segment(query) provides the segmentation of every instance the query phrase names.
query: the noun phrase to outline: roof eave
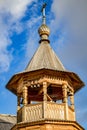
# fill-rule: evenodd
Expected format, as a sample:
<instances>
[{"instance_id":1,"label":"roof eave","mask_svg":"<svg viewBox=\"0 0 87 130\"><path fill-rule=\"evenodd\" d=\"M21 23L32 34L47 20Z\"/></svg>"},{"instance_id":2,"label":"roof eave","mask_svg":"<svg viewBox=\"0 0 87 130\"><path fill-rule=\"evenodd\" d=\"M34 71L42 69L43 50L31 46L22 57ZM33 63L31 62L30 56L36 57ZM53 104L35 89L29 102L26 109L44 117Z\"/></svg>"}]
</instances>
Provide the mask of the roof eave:
<instances>
[{"instance_id":1,"label":"roof eave","mask_svg":"<svg viewBox=\"0 0 87 130\"><path fill-rule=\"evenodd\" d=\"M73 86L75 92L76 92L84 86L85 86L84 82L80 79L78 75L72 72L64 71L52 70L43 68L43 69L32 71L26 72L22 72L14 75L9 81L6 86L6 88L16 95L17 95L17 84L18 82L22 77L28 75L26 74L30 75L33 74L37 75L37 71L39 75L40 74L49 74L50 75L53 71L54 73L54 75L57 76L60 74L58 73L64 74L66 78L68 75L68 79L69 78L71 83ZM15 85L16 83L16 87Z\"/></svg>"}]
</instances>

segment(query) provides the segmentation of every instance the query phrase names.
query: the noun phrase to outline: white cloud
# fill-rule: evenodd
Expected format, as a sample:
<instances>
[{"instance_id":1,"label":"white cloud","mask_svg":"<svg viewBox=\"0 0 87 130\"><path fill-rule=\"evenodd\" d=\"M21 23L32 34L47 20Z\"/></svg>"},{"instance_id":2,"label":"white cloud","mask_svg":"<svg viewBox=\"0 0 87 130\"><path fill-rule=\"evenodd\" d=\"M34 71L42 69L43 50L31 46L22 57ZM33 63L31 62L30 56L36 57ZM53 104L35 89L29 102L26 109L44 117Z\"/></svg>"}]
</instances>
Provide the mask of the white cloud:
<instances>
[{"instance_id":1,"label":"white cloud","mask_svg":"<svg viewBox=\"0 0 87 130\"><path fill-rule=\"evenodd\" d=\"M61 29L61 30L62 34L59 34L60 36L58 40L56 42L56 46L60 40L62 45L64 42L64 45L62 49L61 47L60 55L63 55L64 59L69 59L69 61L74 62L79 62L80 65L83 62L87 62L86 57L87 53L86 49L87 49L87 17L87 0L69 0L54 0L51 9L55 16L55 18L51 23L51 28L55 27L54 28L54 32ZM62 42L61 40L62 38ZM67 45L68 43L68 47ZM61 28L60 27L61 25ZM68 64L68 61L67 62Z\"/></svg>"},{"instance_id":2,"label":"white cloud","mask_svg":"<svg viewBox=\"0 0 87 130\"><path fill-rule=\"evenodd\" d=\"M0 34L0 72L7 71L8 70L11 59L11 54L12 53L8 52L7 48L11 43L11 41L9 37L9 26L6 25L3 21L2 17L0 15L0 31L1 29Z\"/></svg>"},{"instance_id":3,"label":"white cloud","mask_svg":"<svg viewBox=\"0 0 87 130\"><path fill-rule=\"evenodd\" d=\"M61 36L58 36L58 40L57 38L55 44L55 49L58 53L60 56L63 62L67 67L68 70L68 66L70 71L75 71L76 73L80 72L79 73L85 81L83 81L87 83L86 79L87 75L87 0L53 0L53 2L51 10L54 14L55 18L52 20L51 25L51 29L52 27L55 35L56 33ZM87 109L87 104L85 104L84 97L86 100L86 93L87 89L86 87L79 93L81 94L77 93L77 96L75 101L78 105L78 101L79 103L80 101L79 107L80 105L79 109L80 113L77 112L78 121L82 124L86 123L87 118L84 119L84 116L87 111L85 112L85 109ZM82 99L83 99L83 102L80 102ZM59 32L59 33L56 32L60 31ZM78 96L79 98L79 99L77 98ZM83 111L82 113L80 112ZM83 121L85 122L82 122Z\"/></svg>"},{"instance_id":4,"label":"white cloud","mask_svg":"<svg viewBox=\"0 0 87 130\"><path fill-rule=\"evenodd\" d=\"M29 36L27 38L27 44L26 42L24 49L25 47L26 53L27 54L25 54L28 59L27 59L29 62L29 58L30 60L33 55L36 49L39 44L39 42L38 44L40 37L39 39L39 35L38 32L37 27L40 21L41 17L36 16L38 17L33 17L28 21L27 26L29 29L29 33L28 31Z\"/></svg>"},{"instance_id":5,"label":"white cloud","mask_svg":"<svg viewBox=\"0 0 87 130\"><path fill-rule=\"evenodd\" d=\"M3 11L7 12L12 15L12 17L17 19L18 18L22 17L24 14L26 10L28 5L33 1L35 0L14 0L16 1L8 0L0 0L0 10Z\"/></svg>"},{"instance_id":6,"label":"white cloud","mask_svg":"<svg viewBox=\"0 0 87 130\"><path fill-rule=\"evenodd\" d=\"M15 1L9 0L0 0L0 72L3 72L8 70L12 59L12 52L11 48L9 51L8 48L10 45L11 47L12 42L10 38L14 31L18 33L20 33L23 29L21 25L20 20L25 14L26 9L27 11L27 7L30 3L31 4L32 1L35 1L33 0L13 0Z\"/></svg>"},{"instance_id":7,"label":"white cloud","mask_svg":"<svg viewBox=\"0 0 87 130\"><path fill-rule=\"evenodd\" d=\"M36 17L38 18L33 17L28 21L27 25L32 31L32 27L35 27L36 25L39 21L40 19L41 21L41 17Z\"/></svg>"}]
</instances>

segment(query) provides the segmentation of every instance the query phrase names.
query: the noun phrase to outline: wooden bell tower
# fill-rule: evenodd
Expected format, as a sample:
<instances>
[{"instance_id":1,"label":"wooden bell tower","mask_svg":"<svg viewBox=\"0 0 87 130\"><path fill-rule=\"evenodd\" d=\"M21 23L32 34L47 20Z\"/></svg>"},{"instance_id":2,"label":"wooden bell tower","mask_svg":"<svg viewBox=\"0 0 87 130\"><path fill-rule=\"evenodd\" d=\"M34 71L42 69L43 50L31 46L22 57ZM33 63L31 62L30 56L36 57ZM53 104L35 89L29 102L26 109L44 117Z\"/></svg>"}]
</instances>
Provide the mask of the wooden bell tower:
<instances>
[{"instance_id":1,"label":"wooden bell tower","mask_svg":"<svg viewBox=\"0 0 87 130\"><path fill-rule=\"evenodd\" d=\"M50 42L48 38L50 33L50 30L46 24L46 20L45 11L46 4L44 4L42 10L42 24L39 29L38 31L41 38L39 47L24 71L13 76L9 82L8 83L6 87L8 89L12 92L17 96L17 124L11 129L14 130L84 130L84 128L79 125L76 121L75 115L74 98L74 94L80 89L84 86L84 84L81 80L78 75L72 72L70 72L66 71L64 67L55 53L50 46Z\"/></svg>"}]
</instances>

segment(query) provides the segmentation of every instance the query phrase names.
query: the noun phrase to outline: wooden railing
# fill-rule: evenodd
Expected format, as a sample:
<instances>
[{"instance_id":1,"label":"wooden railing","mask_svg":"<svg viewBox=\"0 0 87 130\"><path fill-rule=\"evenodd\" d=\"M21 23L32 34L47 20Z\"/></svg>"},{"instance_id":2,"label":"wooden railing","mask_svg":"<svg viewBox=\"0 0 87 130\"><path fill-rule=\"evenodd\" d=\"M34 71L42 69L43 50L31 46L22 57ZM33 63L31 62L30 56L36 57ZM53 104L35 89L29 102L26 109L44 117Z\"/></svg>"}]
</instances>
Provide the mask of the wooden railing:
<instances>
[{"instance_id":1,"label":"wooden railing","mask_svg":"<svg viewBox=\"0 0 87 130\"><path fill-rule=\"evenodd\" d=\"M73 121L75 121L75 111L70 107L68 107L68 111L69 119Z\"/></svg>"},{"instance_id":2,"label":"wooden railing","mask_svg":"<svg viewBox=\"0 0 87 130\"><path fill-rule=\"evenodd\" d=\"M22 107L17 113L17 122L22 122Z\"/></svg>"},{"instance_id":3,"label":"wooden railing","mask_svg":"<svg viewBox=\"0 0 87 130\"><path fill-rule=\"evenodd\" d=\"M34 121L38 121L42 119L42 103L38 104L28 105L26 108L26 121L30 121L28 122Z\"/></svg>"},{"instance_id":4,"label":"wooden railing","mask_svg":"<svg viewBox=\"0 0 87 130\"><path fill-rule=\"evenodd\" d=\"M46 118L49 119L63 120L64 120L64 104L59 104L51 103L47 103L46 108Z\"/></svg>"},{"instance_id":5,"label":"wooden railing","mask_svg":"<svg viewBox=\"0 0 87 130\"><path fill-rule=\"evenodd\" d=\"M44 103L32 104L30 104L26 106L25 105L25 110L24 110L25 112L25 119L21 118L24 117L23 113L22 112L24 108L21 108L18 112L18 122L23 122L21 121L30 122L39 121L43 119L47 119L58 120L65 120L65 107L63 103L61 104L59 104L51 102L45 102L47 103L42 102ZM74 118L74 111L70 108L68 106L68 116L69 114L68 120L74 120L75 116Z\"/></svg>"}]
</instances>

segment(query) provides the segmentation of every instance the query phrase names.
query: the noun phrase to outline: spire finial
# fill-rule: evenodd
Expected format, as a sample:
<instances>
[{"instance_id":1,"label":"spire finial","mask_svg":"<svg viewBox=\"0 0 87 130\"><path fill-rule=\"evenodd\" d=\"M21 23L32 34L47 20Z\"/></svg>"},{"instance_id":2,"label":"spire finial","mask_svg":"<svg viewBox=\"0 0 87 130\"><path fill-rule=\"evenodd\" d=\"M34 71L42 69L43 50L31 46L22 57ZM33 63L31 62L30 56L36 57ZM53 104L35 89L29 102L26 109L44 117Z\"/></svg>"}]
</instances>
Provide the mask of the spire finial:
<instances>
[{"instance_id":1,"label":"spire finial","mask_svg":"<svg viewBox=\"0 0 87 130\"><path fill-rule=\"evenodd\" d=\"M51 43L50 42L48 38L49 34L50 34L50 30L48 26L46 24L46 18L45 13L46 3L44 3L41 10L42 14L42 24L39 28L38 31L41 38L41 40L39 42L41 43L43 41L47 41L47 43Z\"/></svg>"},{"instance_id":2,"label":"spire finial","mask_svg":"<svg viewBox=\"0 0 87 130\"><path fill-rule=\"evenodd\" d=\"M44 3L41 10L42 14L42 24L46 24L46 21L45 10L47 4L45 3Z\"/></svg>"}]
</instances>

